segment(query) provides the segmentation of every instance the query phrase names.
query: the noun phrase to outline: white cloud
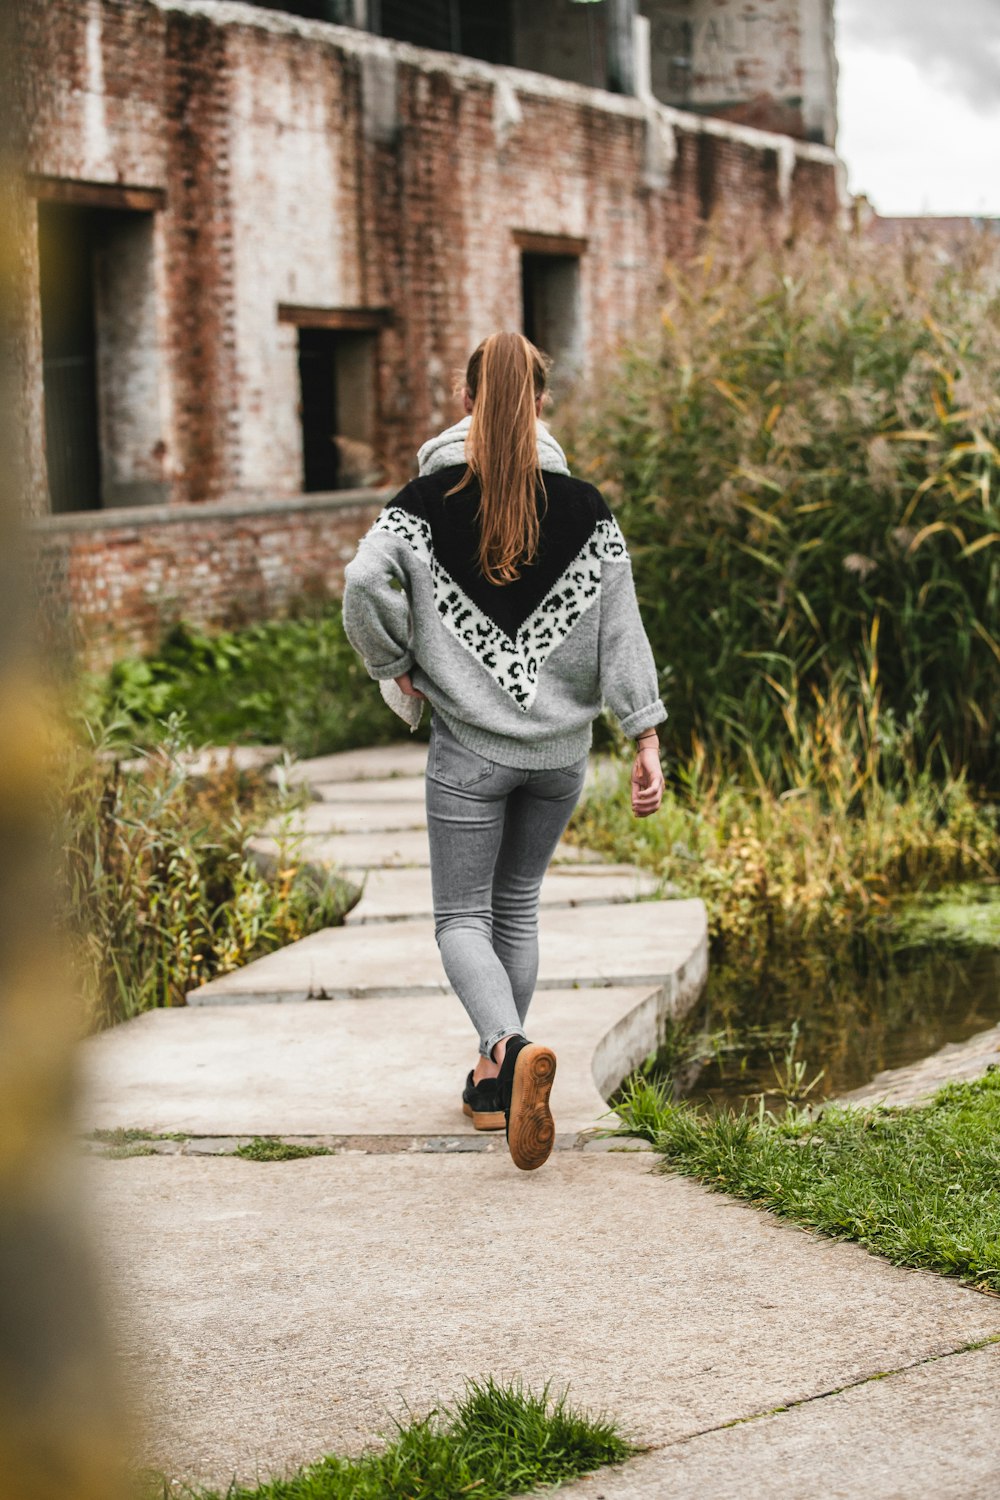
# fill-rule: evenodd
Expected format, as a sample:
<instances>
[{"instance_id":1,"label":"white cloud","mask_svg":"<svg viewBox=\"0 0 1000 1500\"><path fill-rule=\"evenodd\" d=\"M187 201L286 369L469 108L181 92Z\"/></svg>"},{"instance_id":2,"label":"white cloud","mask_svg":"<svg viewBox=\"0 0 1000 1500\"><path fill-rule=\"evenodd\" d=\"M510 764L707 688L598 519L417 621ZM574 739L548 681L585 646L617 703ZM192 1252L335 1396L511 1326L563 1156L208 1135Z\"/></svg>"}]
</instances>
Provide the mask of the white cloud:
<instances>
[{"instance_id":1,"label":"white cloud","mask_svg":"<svg viewBox=\"0 0 1000 1500\"><path fill-rule=\"evenodd\" d=\"M841 42L851 48L878 48L882 53L914 61L923 76L988 113L1000 110L1000 0L837 0L837 24Z\"/></svg>"},{"instance_id":2,"label":"white cloud","mask_svg":"<svg viewBox=\"0 0 1000 1500\"><path fill-rule=\"evenodd\" d=\"M993 20L1000 35L1000 0L952 0L948 5L924 0L837 0L840 130L838 147L847 164L852 192L866 192L881 213L1000 214L1000 52L994 51L986 23Z\"/></svg>"}]
</instances>

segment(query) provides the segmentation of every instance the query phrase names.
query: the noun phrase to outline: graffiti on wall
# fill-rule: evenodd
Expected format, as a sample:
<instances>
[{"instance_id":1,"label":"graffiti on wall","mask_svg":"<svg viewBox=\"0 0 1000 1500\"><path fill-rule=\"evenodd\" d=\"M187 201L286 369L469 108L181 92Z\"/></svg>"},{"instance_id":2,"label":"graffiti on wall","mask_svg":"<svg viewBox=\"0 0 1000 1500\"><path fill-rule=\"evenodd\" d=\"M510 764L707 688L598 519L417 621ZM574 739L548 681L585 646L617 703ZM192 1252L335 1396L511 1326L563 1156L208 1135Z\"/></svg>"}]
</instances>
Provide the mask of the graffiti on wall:
<instances>
[{"instance_id":1,"label":"graffiti on wall","mask_svg":"<svg viewBox=\"0 0 1000 1500\"><path fill-rule=\"evenodd\" d=\"M777 0L771 4L753 4L743 0L693 0L689 3L645 7L650 20L650 48L655 90L664 98L691 103L743 99L754 94L769 94L779 98L799 95L802 87L797 0Z\"/></svg>"}]
</instances>

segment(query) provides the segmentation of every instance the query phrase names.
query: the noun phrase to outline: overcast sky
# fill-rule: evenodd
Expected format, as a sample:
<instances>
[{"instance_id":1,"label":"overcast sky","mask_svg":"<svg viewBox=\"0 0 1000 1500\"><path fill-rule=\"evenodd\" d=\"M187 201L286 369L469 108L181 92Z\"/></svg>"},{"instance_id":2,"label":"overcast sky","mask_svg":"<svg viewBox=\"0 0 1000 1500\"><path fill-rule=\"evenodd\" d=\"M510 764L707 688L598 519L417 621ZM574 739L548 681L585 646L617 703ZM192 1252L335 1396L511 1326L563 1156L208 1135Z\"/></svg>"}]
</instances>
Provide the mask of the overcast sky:
<instances>
[{"instance_id":1,"label":"overcast sky","mask_svg":"<svg viewBox=\"0 0 1000 1500\"><path fill-rule=\"evenodd\" d=\"M1000 0L836 0L837 47L839 66L840 153L847 164L851 192L865 192L881 214L1000 214Z\"/></svg>"}]
</instances>

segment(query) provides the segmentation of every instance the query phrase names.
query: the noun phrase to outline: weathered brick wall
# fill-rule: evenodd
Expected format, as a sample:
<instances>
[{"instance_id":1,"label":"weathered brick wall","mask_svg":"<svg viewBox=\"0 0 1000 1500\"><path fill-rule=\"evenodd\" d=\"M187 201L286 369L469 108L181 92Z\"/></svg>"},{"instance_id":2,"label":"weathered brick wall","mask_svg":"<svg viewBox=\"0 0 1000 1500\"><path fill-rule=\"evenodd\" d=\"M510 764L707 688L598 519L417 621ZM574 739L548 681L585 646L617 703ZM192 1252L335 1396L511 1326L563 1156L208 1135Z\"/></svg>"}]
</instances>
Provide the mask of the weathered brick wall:
<instances>
[{"instance_id":1,"label":"weathered brick wall","mask_svg":"<svg viewBox=\"0 0 1000 1500\"><path fill-rule=\"evenodd\" d=\"M104 668L120 655L154 649L169 626L182 619L205 629L232 627L285 613L299 602L341 597L344 568L385 499L382 492L347 492L333 496L309 497L299 502L219 502L189 508L155 507L118 513L91 513L37 523L31 537L44 612L43 629L54 649L75 654L93 668Z\"/></svg>"},{"instance_id":2,"label":"weathered brick wall","mask_svg":"<svg viewBox=\"0 0 1000 1500\"><path fill-rule=\"evenodd\" d=\"M159 323L153 427L144 406L142 472L192 519L159 532L108 513L96 530L65 528L65 563L49 573L99 655L117 631L123 643L148 639L155 620L184 610L186 578L215 551L212 619L224 619L229 606L271 608L272 593L246 581L240 535L231 544L221 520L198 532L197 503L287 497L289 534L299 525L302 470L296 327L278 318L278 303L308 307L388 309L376 352L375 436L386 483L404 479L425 436L458 416L451 383L477 341L497 327L521 326L519 231L586 240L580 268L583 367L593 369L657 296L663 259L693 250L707 215L714 212L740 233L783 233L794 214L832 216L836 209L836 158L819 147L525 72L491 66L241 4L186 0L32 0L34 62L56 80L55 100L36 120L28 169L44 178L135 186L163 193L151 240ZM38 488L44 486L44 435L40 421L31 434ZM318 531L298 571L304 576L323 541ZM190 585L190 613L203 608L201 585ZM62 533L49 522L49 554Z\"/></svg>"}]
</instances>

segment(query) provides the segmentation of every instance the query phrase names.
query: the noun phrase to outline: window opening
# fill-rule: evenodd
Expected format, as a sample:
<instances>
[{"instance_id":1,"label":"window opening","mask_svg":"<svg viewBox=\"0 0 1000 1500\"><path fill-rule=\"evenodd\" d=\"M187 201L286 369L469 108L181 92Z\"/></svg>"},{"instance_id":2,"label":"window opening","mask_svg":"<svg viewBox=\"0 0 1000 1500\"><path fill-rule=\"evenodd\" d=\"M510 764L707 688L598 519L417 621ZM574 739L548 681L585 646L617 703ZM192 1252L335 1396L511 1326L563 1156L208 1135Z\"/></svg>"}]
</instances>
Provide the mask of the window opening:
<instances>
[{"instance_id":1,"label":"window opening","mask_svg":"<svg viewBox=\"0 0 1000 1500\"><path fill-rule=\"evenodd\" d=\"M459 11L460 37L460 49L464 55L476 58L498 65L512 65L514 60L513 0L496 0L485 4L480 0L460 0Z\"/></svg>"},{"instance_id":2,"label":"window opening","mask_svg":"<svg viewBox=\"0 0 1000 1500\"><path fill-rule=\"evenodd\" d=\"M300 325L298 339L303 461L303 490L308 493L363 487L376 483L381 474L375 456L375 361L377 336L375 332Z\"/></svg>"},{"instance_id":3,"label":"window opening","mask_svg":"<svg viewBox=\"0 0 1000 1500\"><path fill-rule=\"evenodd\" d=\"M159 392L160 366L154 262L154 207L139 206L149 195L142 190L39 179L38 230L46 457L51 507L55 513L162 502L166 497ZM111 207L93 199L112 198Z\"/></svg>"},{"instance_id":4,"label":"window opening","mask_svg":"<svg viewBox=\"0 0 1000 1500\"><path fill-rule=\"evenodd\" d=\"M97 347L93 265L94 211L64 204L38 203L43 382L46 454L51 508L57 514L100 507L101 479L97 378Z\"/></svg>"},{"instance_id":5,"label":"window opening","mask_svg":"<svg viewBox=\"0 0 1000 1500\"><path fill-rule=\"evenodd\" d=\"M425 47L448 51L460 51L458 5L451 0L380 0L372 29L387 37Z\"/></svg>"}]
</instances>

